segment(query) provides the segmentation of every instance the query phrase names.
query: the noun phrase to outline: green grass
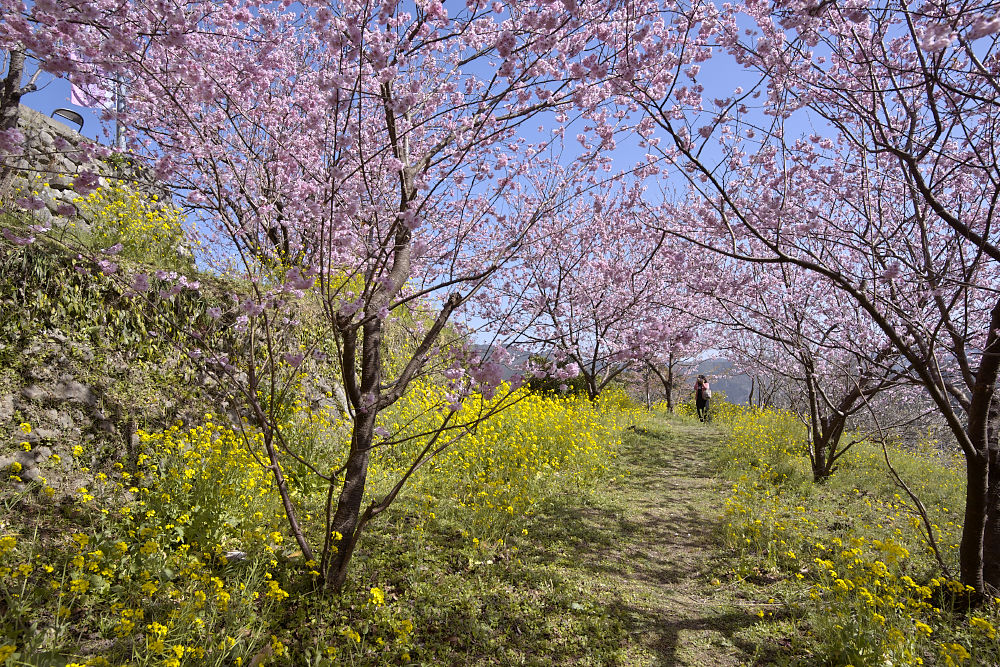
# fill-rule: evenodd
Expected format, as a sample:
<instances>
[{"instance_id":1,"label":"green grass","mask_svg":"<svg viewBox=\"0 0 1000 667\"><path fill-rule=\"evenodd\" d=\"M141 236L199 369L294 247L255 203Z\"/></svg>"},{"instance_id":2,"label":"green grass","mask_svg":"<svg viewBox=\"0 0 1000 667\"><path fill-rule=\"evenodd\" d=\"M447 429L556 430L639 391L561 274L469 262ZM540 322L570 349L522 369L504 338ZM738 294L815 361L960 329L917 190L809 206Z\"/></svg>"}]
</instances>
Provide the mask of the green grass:
<instances>
[{"instance_id":1,"label":"green grass","mask_svg":"<svg viewBox=\"0 0 1000 667\"><path fill-rule=\"evenodd\" d=\"M479 474L466 481L445 467L393 507L387 518L374 523L356 556L347 588L338 595L314 589L310 569L287 536L266 474L258 468L236 432L207 415L205 425L192 429L174 427L164 434L141 434L141 452L130 469L119 463L100 473L64 505L45 504L43 492L8 497L12 511L0 523L0 600L0 623L8 664L35 664L46 654L85 664L249 664L258 658L278 664L553 664L623 664L627 641L623 627L591 585L592 572L574 567L577 540L544 532L586 509L615 476L608 470L616 430L607 431L603 449L587 449L590 434L579 429L601 427L601 412L586 401L522 401L499 421L491 448L484 428L462 455L499 471L505 432L538 444L543 460L530 487L520 487L513 475L507 486L534 494L534 502L500 533L470 532L470 523L487 509L458 503L475 483L492 492L504 490ZM557 438L532 425L561 425ZM606 418L613 425L630 417L613 410ZM431 513L425 500L432 491L439 496ZM245 557L233 561L224 554L243 550ZM526 456L529 449L510 450L509 455ZM603 457L603 466L594 467L594 455ZM516 416L521 406L532 414ZM506 516L505 506L491 510Z\"/></svg>"},{"instance_id":2,"label":"green grass","mask_svg":"<svg viewBox=\"0 0 1000 667\"><path fill-rule=\"evenodd\" d=\"M429 523L420 542L410 542L405 535L406 505L399 506L395 532L378 529L376 555L366 559L358 567L357 596L371 585L386 584L386 589L401 593L399 605L411 614L417 627L411 656L421 664L504 665L716 665L748 661L756 653L752 629L761 622L755 609L725 595L711 582L718 574L721 545L715 522L721 490L711 476L706 457L720 432L690 420L646 419L624 439L618 458L622 479L588 492L556 495L541 503L526 524L527 535L514 535L502 549L472 548L462 534L465 526L452 520ZM393 580L378 579L393 570Z\"/></svg>"},{"instance_id":3,"label":"green grass","mask_svg":"<svg viewBox=\"0 0 1000 667\"><path fill-rule=\"evenodd\" d=\"M861 444L844 459L840 470L822 486L812 483L798 425L778 414L737 425L743 413L716 401L714 423L655 413L622 438L574 418L521 419L513 412L496 419L498 434L480 430L475 443L425 470L395 506L366 533L345 590L337 597L314 590L307 565L288 542L272 502L263 519L215 526L236 547L244 532L259 528L246 560L230 562L210 549L175 558L182 535L153 521L133 523L128 566L110 566L122 526L114 516L129 500L122 494L86 500L100 484L59 505L33 493L1 492L0 537L16 535L18 544L0 559L6 595L0 602L0 646L16 647L0 664L61 664L67 660L97 664L251 664L580 665L860 665L961 663L967 651L972 664L1000 663L996 609L958 614L909 512L905 495L888 479L879 450ZM69 341L95 350L86 373L97 373L108 357L104 332L114 332L113 346L133 354L132 378L102 389L102 399L143 411L183 385L182 369L160 368L172 348L160 340L141 350L132 343L149 327L111 282L77 278L71 260L33 247L0 251L0 273L7 282L0 332L10 344L0 354L27 374L18 350L48 330L75 329ZM891 452L900 474L929 507L947 561L954 566L962 506L962 476L954 461L928 450ZM560 469L566 449L545 444L536 462L529 444L583 427L595 441L576 452L580 470ZM876 579L887 595L911 608L890 611L888 600L866 604L856 589L839 593L837 579L872 588ZM114 450L83 447L75 466L111 472ZM180 633L154 652L158 623L166 623L175 610ZM180 313L164 312L162 317L200 317L206 303L177 298ZM171 500L149 506L182 515L183 480L175 480ZM213 576L222 581L231 601L222 609L213 593ZM33 599L41 580L58 580L60 589ZM153 462L156 471L169 473L172 459L166 455ZM48 349L30 363L49 365L58 355ZM155 582L159 598L138 590L140 582ZM9 389L17 384L12 365L0 380ZM135 554L150 538L157 540L157 552ZM18 413L11 431L16 450L16 420L33 421L33 415ZM71 534L88 535L86 549L73 542ZM145 611L124 624L126 609ZM22 275L39 289L17 287ZM233 642L217 652L211 642ZM887 574L873 575L881 561Z\"/></svg>"},{"instance_id":4,"label":"green grass","mask_svg":"<svg viewBox=\"0 0 1000 667\"><path fill-rule=\"evenodd\" d=\"M823 484L811 483L801 440L790 415L749 411L735 414L727 425L730 435L720 442L715 459L718 472L733 482L725 504L724 533L733 569L721 578L735 594L775 600L774 624L760 626L758 641L786 647L777 664L801 665L966 664L1000 664L995 628L1000 622L997 608L992 605L970 612L962 604L963 586L946 579L930 551L910 501L889 475L880 447L862 442L846 455L838 472ZM895 469L926 505L947 566L956 574L964 476L958 461L928 447L888 450Z\"/></svg>"}]
</instances>

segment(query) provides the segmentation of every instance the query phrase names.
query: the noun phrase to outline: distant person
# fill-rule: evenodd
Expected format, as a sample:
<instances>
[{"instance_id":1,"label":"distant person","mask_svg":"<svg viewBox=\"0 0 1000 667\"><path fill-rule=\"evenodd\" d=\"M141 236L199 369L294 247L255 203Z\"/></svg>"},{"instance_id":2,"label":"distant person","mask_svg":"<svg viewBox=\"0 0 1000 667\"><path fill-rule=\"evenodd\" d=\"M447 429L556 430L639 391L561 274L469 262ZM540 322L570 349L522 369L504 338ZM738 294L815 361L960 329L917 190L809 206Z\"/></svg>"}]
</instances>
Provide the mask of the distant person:
<instances>
[{"instance_id":1,"label":"distant person","mask_svg":"<svg viewBox=\"0 0 1000 667\"><path fill-rule=\"evenodd\" d=\"M695 395L697 414L700 421L705 422L708 420L709 406L711 395L711 390L710 385L705 375L701 374L697 376L695 384Z\"/></svg>"}]
</instances>

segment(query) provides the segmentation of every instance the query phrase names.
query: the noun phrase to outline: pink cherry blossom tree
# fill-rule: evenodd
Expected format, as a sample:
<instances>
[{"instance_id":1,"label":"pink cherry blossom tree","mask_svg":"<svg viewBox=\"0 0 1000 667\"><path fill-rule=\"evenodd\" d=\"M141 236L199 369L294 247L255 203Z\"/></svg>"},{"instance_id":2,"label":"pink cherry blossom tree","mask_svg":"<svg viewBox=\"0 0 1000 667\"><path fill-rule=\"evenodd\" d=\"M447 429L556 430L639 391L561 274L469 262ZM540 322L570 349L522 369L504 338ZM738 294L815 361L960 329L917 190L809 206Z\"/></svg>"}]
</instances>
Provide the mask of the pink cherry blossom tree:
<instances>
[{"instance_id":1,"label":"pink cherry blossom tree","mask_svg":"<svg viewBox=\"0 0 1000 667\"><path fill-rule=\"evenodd\" d=\"M5 3L11 18L0 31L0 44L22 43L56 74L117 77L128 88L129 106L116 117L129 128L130 144L187 203L218 262L235 267L251 287L222 317L235 319L249 342L238 359L210 350L206 355L244 400L252 420L263 433L267 460L281 493L290 527L305 556L320 561L327 586L340 587L366 524L386 509L408 478L444 440L437 435L387 496L366 500L366 483L378 415L393 405L440 351L447 324L499 271L526 250L528 241L595 173L612 167L606 157L620 133L630 130L621 59L627 45L659 35L659 44L668 45L677 29L661 20L664 8L653 2L472 2L446 7L440 2L322 2L192 1L166 6L150 2ZM353 426L345 464L335 471L320 462L308 462L328 486L327 507L318 551L301 525L279 464L297 456L281 435L274 412L312 349L287 332L300 294L308 290L318 293L337 341L336 359L347 396ZM382 351L388 317L418 304L434 310L414 324L412 349L402 364L391 369ZM497 364L488 362L454 371L468 389L479 380L495 387ZM442 409L460 409L460 392ZM138 290L149 282L144 275L135 277Z\"/></svg>"},{"instance_id":2,"label":"pink cherry blossom tree","mask_svg":"<svg viewBox=\"0 0 1000 667\"><path fill-rule=\"evenodd\" d=\"M788 403L807 427L807 449L815 482L824 481L836 471L838 460L858 441L841 442L854 416L871 406L878 395L906 381L907 366L882 334L848 296L830 289L827 285L793 265L744 263L732 266L745 287L733 297L717 296L728 327L734 330L728 350L742 370L756 376L781 378L788 395ZM881 420L887 428L896 421L890 418Z\"/></svg>"},{"instance_id":3,"label":"pink cherry blossom tree","mask_svg":"<svg viewBox=\"0 0 1000 667\"><path fill-rule=\"evenodd\" d=\"M649 350L644 360L644 369L656 377L662 386L663 396L668 412L674 412L677 400L675 391L684 379L683 369L694 366L698 356L710 348L721 349L724 345L718 335L712 335L709 343L701 333L706 329L704 321L680 312L673 312L672 324L676 332L673 336L661 341L654 350Z\"/></svg>"},{"instance_id":4,"label":"pink cherry blossom tree","mask_svg":"<svg viewBox=\"0 0 1000 667\"><path fill-rule=\"evenodd\" d=\"M693 242L740 260L797 265L847 295L893 345L945 419L967 462L967 504L960 559L962 581L981 593L1000 586L1000 509L994 440L989 439L988 420L1000 358L996 231L996 161L991 157L998 109L995 103L996 20L986 7L930 2L917 13L902 6L843 7L829 3L796 2L707 11L698 34L713 38L757 75L746 86L705 104L700 86L663 85L664 78L678 74L652 70L636 78L636 98L669 141L663 150L690 179L692 194L682 233ZM758 27L746 37L744 8Z\"/></svg>"},{"instance_id":5,"label":"pink cherry blossom tree","mask_svg":"<svg viewBox=\"0 0 1000 667\"><path fill-rule=\"evenodd\" d=\"M791 105L804 106L834 127L862 164L874 165L904 188L921 223L919 241L898 233L891 236L894 245L917 244L924 254L897 258L886 270L894 286L907 282L921 286L922 301L905 304L922 307L898 343L952 431L967 461L967 505L960 560L963 581L980 592L1000 586L1000 450L995 434L990 436L990 411L994 411L1000 305L997 295L998 246L996 226L997 162L992 156L998 120L996 65L997 34L1000 24L994 8L979 4L929 3L918 12L889 6L847 10L826 7L793 16L781 9L758 21L763 39L773 44L769 67L780 73L769 86L771 96L779 85L791 94ZM758 48L745 52L747 63L758 68L763 64ZM775 40L777 28L787 35L784 45ZM944 256L954 263L950 268L940 262Z\"/></svg>"},{"instance_id":6,"label":"pink cherry blossom tree","mask_svg":"<svg viewBox=\"0 0 1000 667\"><path fill-rule=\"evenodd\" d=\"M552 360L553 366L580 373L591 401L625 372L641 367L658 353L677 352L678 345L692 338L679 317L685 293L684 257L666 244L667 235L649 226L638 203L642 193L642 183L618 181L604 184L576 199L570 207L554 216L553 224L537 228L518 262L505 273L496 302L505 308L511 303L518 305L504 313L508 328L515 332L513 343Z\"/></svg>"},{"instance_id":7,"label":"pink cherry blossom tree","mask_svg":"<svg viewBox=\"0 0 1000 667\"><path fill-rule=\"evenodd\" d=\"M871 183L869 173L834 159L828 168L794 171L790 164L779 170L789 179L775 190L775 173L766 171L746 182L747 190L726 189L727 204L716 211L715 233L730 234L726 241L710 241L702 234L711 203L696 215L699 231L688 236L742 260L789 263L820 276L824 282L848 295L891 345L893 355L898 355L910 373L928 392L966 454L973 475L981 459L970 456L974 451L965 416L973 409L972 397L983 390L981 383L991 376L991 350L995 344L994 269L966 239L931 223L933 214L922 200L913 198L892 179ZM973 587L977 584L976 565L963 564L963 580ZM969 530L975 531L975 508L966 516ZM986 504L974 483L970 483L971 505L977 496ZM966 543L963 557L982 551ZM775 233L775 229L789 229L788 235ZM809 227L805 233L794 231L799 226ZM979 445L987 446L985 431Z\"/></svg>"}]
</instances>

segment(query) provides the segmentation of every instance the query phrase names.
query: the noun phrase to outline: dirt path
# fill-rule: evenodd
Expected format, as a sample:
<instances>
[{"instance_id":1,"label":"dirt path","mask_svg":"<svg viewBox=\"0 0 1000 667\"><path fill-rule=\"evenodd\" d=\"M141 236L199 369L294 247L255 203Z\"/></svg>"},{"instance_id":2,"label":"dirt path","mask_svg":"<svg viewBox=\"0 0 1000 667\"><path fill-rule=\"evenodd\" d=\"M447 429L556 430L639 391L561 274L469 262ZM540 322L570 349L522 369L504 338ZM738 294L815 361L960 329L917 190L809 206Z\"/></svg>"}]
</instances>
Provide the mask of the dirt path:
<instances>
[{"instance_id":1,"label":"dirt path","mask_svg":"<svg viewBox=\"0 0 1000 667\"><path fill-rule=\"evenodd\" d=\"M710 475L706 452L721 432L696 422L653 420L628 437L622 452L622 467L632 472L625 482L589 508L564 508L558 524L552 526L553 537L574 548L562 562L602 597L633 639L626 651L628 665L738 665L752 663L756 647L746 631L759 620L754 610L739 603L712 582L724 566L715 529L727 489Z\"/></svg>"}]
</instances>

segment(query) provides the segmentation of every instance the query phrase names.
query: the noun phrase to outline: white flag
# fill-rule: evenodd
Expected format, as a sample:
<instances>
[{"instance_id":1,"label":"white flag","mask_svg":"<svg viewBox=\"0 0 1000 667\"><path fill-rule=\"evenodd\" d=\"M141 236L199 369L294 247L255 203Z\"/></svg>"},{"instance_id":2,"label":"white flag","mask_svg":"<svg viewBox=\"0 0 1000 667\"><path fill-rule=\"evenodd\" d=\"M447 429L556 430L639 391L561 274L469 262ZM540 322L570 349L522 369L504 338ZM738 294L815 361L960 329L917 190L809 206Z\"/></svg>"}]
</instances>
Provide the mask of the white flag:
<instances>
[{"instance_id":1,"label":"white flag","mask_svg":"<svg viewBox=\"0 0 1000 667\"><path fill-rule=\"evenodd\" d=\"M71 89L70 102L75 105L87 108L114 109L115 104L113 93L108 89L98 84L74 83L71 78Z\"/></svg>"}]
</instances>

